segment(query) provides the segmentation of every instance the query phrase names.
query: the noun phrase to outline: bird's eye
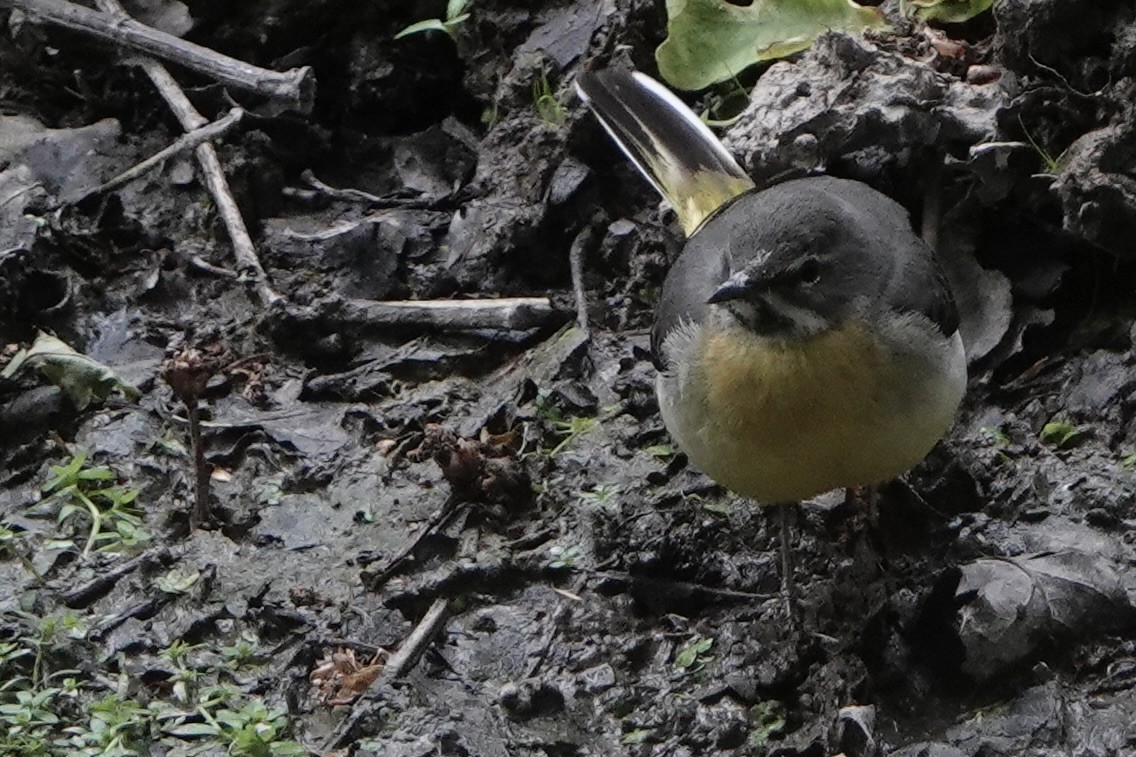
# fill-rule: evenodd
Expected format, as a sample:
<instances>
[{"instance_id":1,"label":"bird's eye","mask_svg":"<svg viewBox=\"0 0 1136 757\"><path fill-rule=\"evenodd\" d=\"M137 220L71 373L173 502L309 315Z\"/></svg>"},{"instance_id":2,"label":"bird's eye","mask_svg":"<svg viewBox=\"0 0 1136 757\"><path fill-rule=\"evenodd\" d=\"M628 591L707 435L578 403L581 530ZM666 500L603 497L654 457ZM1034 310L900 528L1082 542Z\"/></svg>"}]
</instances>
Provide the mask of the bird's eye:
<instances>
[{"instance_id":1,"label":"bird's eye","mask_svg":"<svg viewBox=\"0 0 1136 757\"><path fill-rule=\"evenodd\" d=\"M800 281L807 284L812 284L818 281L821 273L820 264L817 258L813 257L809 257L804 260L797 269L797 273Z\"/></svg>"}]
</instances>

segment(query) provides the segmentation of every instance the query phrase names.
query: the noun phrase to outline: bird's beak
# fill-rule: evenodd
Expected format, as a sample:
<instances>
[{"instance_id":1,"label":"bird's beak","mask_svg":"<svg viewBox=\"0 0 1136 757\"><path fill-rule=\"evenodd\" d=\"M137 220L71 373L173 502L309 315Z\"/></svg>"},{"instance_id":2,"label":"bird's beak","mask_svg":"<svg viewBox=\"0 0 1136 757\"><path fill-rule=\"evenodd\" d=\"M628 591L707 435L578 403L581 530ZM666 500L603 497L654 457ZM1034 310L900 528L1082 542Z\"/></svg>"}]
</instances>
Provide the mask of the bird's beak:
<instances>
[{"instance_id":1,"label":"bird's beak","mask_svg":"<svg viewBox=\"0 0 1136 757\"><path fill-rule=\"evenodd\" d=\"M707 300L708 304L715 304L742 298L752 291L754 287L754 281L744 272L738 272L733 275L714 291Z\"/></svg>"}]
</instances>

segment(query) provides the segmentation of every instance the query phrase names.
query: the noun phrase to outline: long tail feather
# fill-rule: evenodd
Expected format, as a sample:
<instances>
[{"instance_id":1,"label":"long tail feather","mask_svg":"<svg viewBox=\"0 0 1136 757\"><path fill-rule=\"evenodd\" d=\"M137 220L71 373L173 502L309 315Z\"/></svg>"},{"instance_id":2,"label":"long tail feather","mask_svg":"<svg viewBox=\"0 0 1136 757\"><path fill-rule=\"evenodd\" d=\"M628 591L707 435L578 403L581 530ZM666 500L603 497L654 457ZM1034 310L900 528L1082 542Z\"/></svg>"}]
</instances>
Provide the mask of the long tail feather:
<instances>
[{"instance_id":1,"label":"long tail feather","mask_svg":"<svg viewBox=\"0 0 1136 757\"><path fill-rule=\"evenodd\" d=\"M642 73L612 69L603 71L579 73L575 86L579 94L617 144L661 195L673 206L687 235L692 234L708 216L731 199L753 188L754 184L705 124L680 100L662 85Z\"/></svg>"}]
</instances>

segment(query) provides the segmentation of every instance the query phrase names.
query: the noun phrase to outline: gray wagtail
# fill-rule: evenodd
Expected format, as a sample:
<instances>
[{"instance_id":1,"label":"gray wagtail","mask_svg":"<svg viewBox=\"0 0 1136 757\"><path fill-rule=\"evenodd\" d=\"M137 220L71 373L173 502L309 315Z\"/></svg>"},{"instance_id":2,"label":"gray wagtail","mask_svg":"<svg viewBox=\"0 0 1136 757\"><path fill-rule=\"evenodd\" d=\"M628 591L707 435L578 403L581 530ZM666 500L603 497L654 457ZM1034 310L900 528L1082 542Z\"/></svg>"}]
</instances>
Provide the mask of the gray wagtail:
<instances>
[{"instance_id":1,"label":"gray wagtail","mask_svg":"<svg viewBox=\"0 0 1136 757\"><path fill-rule=\"evenodd\" d=\"M956 306L931 250L913 231L905 208L861 182L822 176L789 181L760 191L703 122L661 84L640 73L613 69L579 74L576 90L614 140L676 212L688 241L666 278L650 341L659 372L655 388L666 428L695 465L723 486L761 503L789 505L836 488L879 484L900 475L918 463L949 428L968 380ZM782 586L788 612L792 615L792 579L789 540L789 506L782 507Z\"/></svg>"}]
</instances>

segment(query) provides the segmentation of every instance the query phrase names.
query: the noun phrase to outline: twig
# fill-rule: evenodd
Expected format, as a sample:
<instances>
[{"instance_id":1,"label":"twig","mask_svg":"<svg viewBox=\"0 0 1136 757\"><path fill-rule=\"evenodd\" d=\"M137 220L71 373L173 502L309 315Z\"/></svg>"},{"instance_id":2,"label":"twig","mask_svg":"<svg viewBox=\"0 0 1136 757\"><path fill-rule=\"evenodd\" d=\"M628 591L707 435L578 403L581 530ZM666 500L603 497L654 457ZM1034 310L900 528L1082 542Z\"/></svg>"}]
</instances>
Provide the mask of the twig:
<instances>
[{"instance_id":1,"label":"twig","mask_svg":"<svg viewBox=\"0 0 1136 757\"><path fill-rule=\"evenodd\" d=\"M330 186L318 179L310 169L305 169L300 177L311 186L322 194L332 198L372 204L381 204L389 199L357 189L343 189Z\"/></svg>"},{"instance_id":2,"label":"twig","mask_svg":"<svg viewBox=\"0 0 1136 757\"><path fill-rule=\"evenodd\" d=\"M780 597L781 593L754 593L711 586L704 584L661 578L656 578L615 571L592 570L586 572L592 576L623 581L631 585L654 590L672 597L690 596L702 594L725 599L749 602L756 601L763 601Z\"/></svg>"},{"instance_id":3,"label":"twig","mask_svg":"<svg viewBox=\"0 0 1136 757\"><path fill-rule=\"evenodd\" d=\"M414 630L387 662L378 680L379 684L400 678L418 661L433 638L441 628L447 618L448 600L440 597L434 601Z\"/></svg>"},{"instance_id":4,"label":"twig","mask_svg":"<svg viewBox=\"0 0 1136 757\"><path fill-rule=\"evenodd\" d=\"M147 599L130 605L113 614L103 617L90 630L88 639L96 642L101 641L112 631L132 618L150 618L156 615L162 607L172 600L172 595L163 594L157 597Z\"/></svg>"},{"instance_id":5,"label":"twig","mask_svg":"<svg viewBox=\"0 0 1136 757\"><path fill-rule=\"evenodd\" d=\"M589 327L587 308L587 300L583 277L583 264L586 248L590 246L595 235L595 229L592 225L588 225L578 233L572 243L569 255L570 269L577 312L577 322L581 329L587 331Z\"/></svg>"},{"instance_id":6,"label":"twig","mask_svg":"<svg viewBox=\"0 0 1136 757\"><path fill-rule=\"evenodd\" d=\"M164 562L170 558L170 551L165 546L154 548L112 567L110 570L62 594L61 599L64 605L73 609L85 607L108 592L123 577L148 564Z\"/></svg>"},{"instance_id":7,"label":"twig","mask_svg":"<svg viewBox=\"0 0 1136 757\"><path fill-rule=\"evenodd\" d=\"M236 280L241 277L238 273L230 269L214 265L198 256L194 256L189 259L189 263L196 268L205 272L215 275Z\"/></svg>"},{"instance_id":8,"label":"twig","mask_svg":"<svg viewBox=\"0 0 1136 757\"><path fill-rule=\"evenodd\" d=\"M197 146L195 150L207 187L228 230L240 273L247 279L252 290L262 305L270 305L283 298L271 288L222 169L216 150L211 143L206 142ZM140 58L139 63L174 113L185 131L190 132L205 126L208 122L192 105L180 87L162 64L149 58ZM96 0L98 7L111 17L124 23L130 20L118 0ZM0 0L1 5L10 0Z\"/></svg>"},{"instance_id":9,"label":"twig","mask_svg":"<svg viewBox=\"0 0 1136 757\"><path fill-rule=\"evenodd\" d=\"M81 199L114 190L138 178L170 158L188 151L204 143L222 136L239 123L245 112L241 107L234 107L227 115L181 136L172 144L104 183L86 192Z\"/></svg>"},{"instance_id":10,"label":"twig","mask_svg":"<svg viewBox=\"0 0 1136 757\"><path fill-rule=\"evenodd\" d=\"M153 56L187 68L240 89L257 93L289 105L303 113L310 113L315 99L315 77L310 67L303 67L283 72L270 71L227 56L140 23L124 14L120 8L112 9L102 2L98 2L101 13L64 0L0 0L0 8L20 9L34 21L41 21L88 34L134 52Z\"/></svg>"},{"instance_id":11,"label":"twig","mask_svg":"<svg viewBox=\"0 0 1136 757\"><path fill-rule=\"evenodd\" d=\"M372 697L368 695L381 690L383 686L405 675L419 659L444 624L448 616L448 600L439 598L435 600L415 628L398 649L389 658L376 680L364 695L357 700L351 711L336 730L323 744L322 751L327 751L335 748L349 739L359 720L363 717L367 705Z\"/></svg>"},{"instance_id":12,"label":"twig","mask_svg":"<svg viewBox=\"0 0 1136 757\"><path fill-rule=\"evenodd\" d=\"M396 208L434 210L444 210L460 204L461 191L440 198L397 196L381 196L352 188L337 188L329 185L318 179L309 168L301 173L301 178L321 195L334 199L363 203L377 209L391 209Z\"/></svg>"},{"instance_id":13,"label":"twig","mask_svg":"<svg viewBox=\"0 0 1136 757\"><path fill-rule=\"evenodd\" d=\"M306 308L289 309L288 316L297 323L322 323L333 322L338 325L368 328L415 327L448 330L496 329L507 330L523 330L543 326L555 315L550 300L542 297L468 300L391 301L349 300L341 302L333 313Z\"/></svg>"},{"instance_id":14,"label":"twig","mask_svg":"<svg viewBox=\"0 0 1136 757\"><path fill-rule=\"evenodd\" d=\"M202 440L199 408L197 398L184 397L183 400L187 410L194 467L194 504L190 517L190 531L195 530L209 518L210 480L210 472L205 458Z\"/></svg>"},{"instance_id":15,"label":"twig","mask_svg":"<svg viewBox=\"0 0 1136 757\"><path fill-rule=\"evenodd\" d=\"M378 591L404 564L428 536L437 532L437 530L465 510L467 503L455 504L449 501L437 511L415 537L408 542L398 553L388 560L384 566L374 571L367 569L364 581L366 588L370 591Z\"/></svg>"}]
</instances>

